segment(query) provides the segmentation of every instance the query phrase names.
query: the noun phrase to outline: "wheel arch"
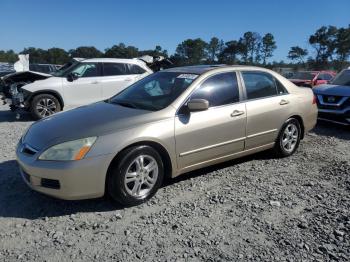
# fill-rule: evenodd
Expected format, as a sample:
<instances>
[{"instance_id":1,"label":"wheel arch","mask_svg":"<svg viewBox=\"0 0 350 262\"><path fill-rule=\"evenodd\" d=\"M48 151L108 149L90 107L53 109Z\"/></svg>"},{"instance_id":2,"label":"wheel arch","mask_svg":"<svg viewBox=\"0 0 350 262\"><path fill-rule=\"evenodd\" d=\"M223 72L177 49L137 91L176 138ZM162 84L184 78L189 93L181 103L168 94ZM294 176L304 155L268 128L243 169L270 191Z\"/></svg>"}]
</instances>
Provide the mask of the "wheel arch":
<instances>
[{"instance_id":1,"label":"wheel arch","mask_svg":"<svg viewBox=\"0 0 350 262\"><path fill-rule=\"evenodd\" d=\"M145 141L139 141L131 144L125 147L118 152L114 157L110 163L108 167L106 176L105 181L105 188L107 188L107 184L108 178L111 172L112 168L119 160L122 152L127 149L131 147L140 146L144 145L149 146L153 148L159 153L164 165L164 175L166 179L170 179L172 176L173 170L172 161L170 155L168 151L164 146L157 142L148 140L143 140Z\"/></svg>"},{"instance_id":2,"label":"wheel arch","mask_svg":"<svg viewBox=\"0 0 350 262\"><path fill-rule=\"evenodd\" d=\"M38 95L47 94L49 94L55 96L58 100L60 104L62 111L64 107L64 101L62 97L59 93L59 92L52 90L48 89L46 90L42 90L33 92L30 96L28 100L29 105L30 104L34 97Z\"/></svg>"},{"instance_id":3,"label":"wheel arch","mask_svg":"<svg viewBox=\"0 0 350 262\"><path fill-rule=\"evenodd\" d=\"M296 114L291 116L287 119L293 118L297 120L299 122L301 130L301 135L300 139L303 139L305 134L305 128L303 119L300 115Z\"/></svg>"}]
</instances>

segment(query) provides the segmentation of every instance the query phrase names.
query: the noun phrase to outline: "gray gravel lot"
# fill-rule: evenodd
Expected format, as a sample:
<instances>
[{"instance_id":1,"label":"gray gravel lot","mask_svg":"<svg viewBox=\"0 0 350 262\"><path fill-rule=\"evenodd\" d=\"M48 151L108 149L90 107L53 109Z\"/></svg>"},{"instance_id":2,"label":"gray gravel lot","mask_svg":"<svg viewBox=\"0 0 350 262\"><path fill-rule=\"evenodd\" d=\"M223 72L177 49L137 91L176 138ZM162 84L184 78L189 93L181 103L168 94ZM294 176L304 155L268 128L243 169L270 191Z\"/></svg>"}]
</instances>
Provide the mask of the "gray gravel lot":
<instances>
[{"instance_id":1,"label":"gray gravel lot","mask_svg":"<svg viewBox=\"0 0 350 262\"><path fill-rule=\"evenodd\" d=\"M68 202L50 198L30 190L21 180L15 160L14 148L25 128L31 123L27 118L17 121L5 106L0 106L0 261L99 261L103 260L124 261L325 261L350 261L350 130L332 125L319 124L302 142L298 152L290 158L275 159L267 152L193 172L167 183L152 200L140 206L122 209L107 199Z\"/></svg>"}]
</instances>

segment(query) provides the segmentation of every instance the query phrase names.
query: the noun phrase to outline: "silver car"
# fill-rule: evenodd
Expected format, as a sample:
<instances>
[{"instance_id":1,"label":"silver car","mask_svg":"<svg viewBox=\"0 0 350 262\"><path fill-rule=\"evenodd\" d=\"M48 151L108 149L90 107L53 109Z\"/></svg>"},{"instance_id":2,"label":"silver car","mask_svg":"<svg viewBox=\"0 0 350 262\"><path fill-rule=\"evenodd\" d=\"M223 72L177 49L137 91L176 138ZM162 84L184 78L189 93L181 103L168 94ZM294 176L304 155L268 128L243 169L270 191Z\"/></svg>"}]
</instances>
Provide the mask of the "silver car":
<instances>
[{"instance_id":1,"label":"silver car","mask_svg":"<svg viewBox=\"0 0 350 262\"><path fill-rule=\"evenodd\" d=\"M115 200L124 205L133 205L141 203L153 196L161 185L164 177L175 177L192 170L262 151L270 148L279 157L291 156L297 149L300 141L306 132L313 128L316 123L317 111L316 101L311 89L296 86L286 79L273 71L256 67L232 66L190 66L170 69L155 73L137 82L115 96L107 100L54 115L34 123L21 138L17 148L17 158L24 181L34 190L59 198L69 200L102 197L106 192Z\"/></svg>"}]
</instances>

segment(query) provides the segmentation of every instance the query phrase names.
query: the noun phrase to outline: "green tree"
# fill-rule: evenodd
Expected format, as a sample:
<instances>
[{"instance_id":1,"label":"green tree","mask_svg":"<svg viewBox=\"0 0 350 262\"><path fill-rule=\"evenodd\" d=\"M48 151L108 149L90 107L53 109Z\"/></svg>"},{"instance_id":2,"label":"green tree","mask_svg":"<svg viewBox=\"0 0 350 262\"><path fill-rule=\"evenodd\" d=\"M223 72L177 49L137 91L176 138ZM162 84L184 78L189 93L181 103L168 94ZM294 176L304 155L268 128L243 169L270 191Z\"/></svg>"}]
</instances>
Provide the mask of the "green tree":
<instances>
[{"instance_id":1,"label":"green tree","mask_svg":"<svg viewBox=\"0 0 350 262\"><path fill-rule=\"evenodd\" d=\"M225 47L222 51L219 56L219 60L221 63L232 64L236 64L238 61L238 55L241 54L242 50L242 47L238 41L234 40L230 41L225 43Z\"/></svg>"},{"instance_id":2,"label":"green tree","mask_svg":"<svg viewBox=\"0 0 350 262\"><path fill-rule=\"evenodd\" d=\"M304 60L308 53L307 49L304 49L298 46L295 46L291 47L288 53L288 58L293 61L296 61L301 64L302 63L304 63Z\"/></svg>"},{"instance_id":3,"label":"green tree","mask_svg":"<svg viewBox=\"0 0 350 262\"><path fill-rule=\"evenodd\" d=\"M145 50L139 51L138 56L149 55L155 57L161 56L166 57L168 57L168 53L167 50L163 50L161 46L158 45L154 48L156 49L150 50Z\"/></svg>"},{"instance_id":4,"label":"green tree","mask_svg":"<svg viewBox=\"0 0 350 262\"><path fill-rule=\"evenodd\" d=\"M48 63L48 61L47 50L44 50L40 48L28 47L30 48L24 48L24 50L19 53L22 54L29 54L29 57L30 63Z\"/></svg>"},{"instance_id":5,"label":"green tree","mask_svg":"<svg viewBox=\"0 0 350 262\"><path fill-rule=\"evenodd\" d=\"M115 45L110 48L106 49L105 52L104 56L106 57L117 58L134 58L138 56L139 54L138 48L137 48L133 46L127 46L123 43L119 43L118 45Z\"/></svg>"},{"instance_id":6,"label":"green tree","mask_svg":"<svg viewBox=\"0 0 350 262\"><path fill-rule=\"evenodd\" d=\"M62 64L60 65L67 63L70 59L68 52L67 53L64 49L58 48L51 48L47 50L47 62L53 64Z\"/></svg>"},{"instance_id":7,"label":"green tree","mask_svg":"<svg viewBox=\"0 0 350 262\"><path fill-rule=\"evenodd\" d=\"M198 37L197 39L187 39L177 46L174 58L176 61L176 63L185 64L199 64L203 62L201 61L204 61L206 57L206 53L207 43Z\"/></svg>"},{"instance_id":8,"label":"green tree","mask_svg":"<svg viewBox=\"0 0 350 262\"><path fill-rule=\"evenodd\" d=\"M327 65L329 60L331 60L336 46L336 42L337 28L334 26L322 26L322 27L318 29L315 33L309 37L309 42L316 52L315 60L318 67L321 67Z\"/></svg>"},{"instance_id":9,"label":"green tree","mask_svg":"<svg viewBox=\"0 0 350 262\"><path fill-rule=\"evenodd\" d=\"M271 58L273 55L273 51L277 48L276 43L274 39L274 36L270 33L266 33L262 39L261 46L261 53L263 64L265 65L268 58Z\"/></svg>"},{"instance_id":10,"label":"green tree","mask_svg":"<svg viewBox=\"0 0 350 262\"><path fill-rule=\"evenodd\" d=\"M75 49L71 49L69 52L69 53L71 57L88 58L98 58L103 56L103 53L99 50L96 48L92 46L82 46Z\"/></svg>"},{"instance_id":11,"label":"green tree","mask_svg":"<svg viewBox=\"0 0 350 262\"><path fill-rule=\"evenodd\" d=\"M212 37L210 41L207 45L206 52L207 50L208 61L210 62L214 62L218 60L220 54L223 50L224 46L223 40L220 40L216 37Z\"/></svg>"},{"instance_id":12,"label":"green tree","mask_svg":"<svg viewBox=\"0 0 350 262\"><path fill-rule=\"evenodd\" d=\"M0 50L0 62L14 63L15 62L18 60L18 56L13 50L9 50L5 51L4 50Z\"/></svg>"},{"instance_id":13,"label":"green tree","mask_svg":"<svg viewBox=\"0 0 350 262\"><path fill-rule=\"evenodd\" d=\"M335 47L335 51L338 57L338 59L340 63L340 67L343 67L344 64L347 60L350 55L350 26L349 24L348 28L339 28L336 34Z\"/></svg>"},{"instance_id":14,"label":"green tree","mask_svg":"<svg viewBox=\"0 0 350 262\"><path fill-rule=\"evenodd\" d=\"M259 33L253 32L247 31L249 32L245 32L242 38L240 38L239 42L241 46L241 54L244 62L247 63L253 64L255 62L259 62L261 57L260 54L261 41L261 37Z\"/></svg>"}]
</instances>

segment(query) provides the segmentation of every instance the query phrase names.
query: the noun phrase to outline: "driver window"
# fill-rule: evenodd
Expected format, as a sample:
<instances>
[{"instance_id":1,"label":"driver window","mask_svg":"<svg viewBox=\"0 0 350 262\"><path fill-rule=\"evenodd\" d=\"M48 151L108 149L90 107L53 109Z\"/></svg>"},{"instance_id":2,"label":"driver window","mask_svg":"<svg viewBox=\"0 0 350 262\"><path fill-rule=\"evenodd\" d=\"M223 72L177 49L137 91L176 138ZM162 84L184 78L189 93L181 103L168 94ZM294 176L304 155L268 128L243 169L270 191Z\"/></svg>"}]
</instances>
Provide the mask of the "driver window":
<instances>
[{"instance_id":1,"label":"driver window","mask_svg":"<svg viewBox=\"0 0 350 262\"><path fill-rule=\"evenodd\" d=\"M206 99L209 103L209 107L212 107L226 105L234 103L239 102L239 91L236 73L232 72L224 73L215 75L209 78L203 82L199 88L195 90L193 94L191 95L191 99Z\"/></svg>"},{"instance_id":2,"label":"driver window","mask_svg":"<svg viewBox=\"0 0 350 262\"><path fill-rule=\"evenodd\" d=\"M72 72L74 74L79 77L93 77L100 76L98 66L98 64L94 63L81 63L80 65L75 68Z\"/></svg>"}]
</instances>

